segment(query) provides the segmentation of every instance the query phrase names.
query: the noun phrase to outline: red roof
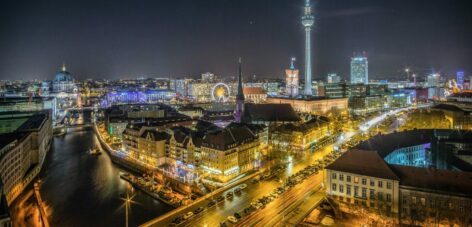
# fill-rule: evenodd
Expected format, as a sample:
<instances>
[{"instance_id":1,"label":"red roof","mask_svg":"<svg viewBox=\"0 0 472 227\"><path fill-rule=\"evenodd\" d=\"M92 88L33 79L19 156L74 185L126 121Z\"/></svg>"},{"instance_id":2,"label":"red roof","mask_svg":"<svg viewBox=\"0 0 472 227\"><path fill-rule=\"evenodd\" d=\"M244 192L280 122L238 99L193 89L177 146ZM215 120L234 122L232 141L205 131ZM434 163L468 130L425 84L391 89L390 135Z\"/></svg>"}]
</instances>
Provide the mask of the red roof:
<instances>
[{"instance_id":1,"label":"red roof","mask_svg":"<svg viewBox=\"0 0 472 227\"><path fill-rule=\"evenodd\" d=\"M261 87L243 87L243 92L245 95L254 94L266 94L266 91Z\"/></svg>"}]
</instances>

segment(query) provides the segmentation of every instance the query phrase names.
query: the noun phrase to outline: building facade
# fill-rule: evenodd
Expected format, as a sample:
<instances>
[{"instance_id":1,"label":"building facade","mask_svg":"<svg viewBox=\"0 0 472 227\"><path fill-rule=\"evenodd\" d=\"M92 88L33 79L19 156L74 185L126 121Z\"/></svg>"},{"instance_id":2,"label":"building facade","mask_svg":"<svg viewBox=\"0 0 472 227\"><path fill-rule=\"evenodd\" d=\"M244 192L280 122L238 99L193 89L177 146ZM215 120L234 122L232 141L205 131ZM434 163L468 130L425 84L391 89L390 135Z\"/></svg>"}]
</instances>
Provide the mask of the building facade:
<instances>
[{"instance_id":1,"label":"building facade","mask_svg":"<svg viewBox=\"0 0 472 227\"><path fill-rule=\"evenodd\" d=\"M356 57L351 58L351 81L350 79L351 84L368 84L368 62L366 54L364 53L365 54L354 56Z\"/></svg>"},{"instance_id":2,"label":"building facade","mask_svg":"<svg viewBox=\"0 0 472 227\"><path fill-rule=\"evenodd\" d=\"M29 116L26 116L26 120L13 132L1 134L0 163L0 177L3 183L3 190L5 191L7 203L11 204L15 199L23 190L37 175L41 169L48 150L49 151L52 139L52 121L49 113L33 113Z\"/></svg>"},{"instance_id":3,"label":"building facade","mask_svg":"<svg viewBox=\"0 0 472 227\"><path fill-rule=\"evenodd\" d=\"M267 103L278 104L290 104L296 112L308 113L318 115L339 114L346 114L348 110L348 98L334 98L314 97L308 98L292 99L281 97L267 97Z\"/></svg>"},{"instance_id":4,"label":"building facade","mask_svg":"<svg viewBox=\"0 0 472 227\"><path fill-rule=\"evenodd\" d=\"M294 68L296 67L294 65L295 58L292 58L290 68L285 70L286 77L285 81L286 85L286 89L285 92L287 96L291 97L295 97L299 95L299 70Z\"/></svg>"}]
</instances>

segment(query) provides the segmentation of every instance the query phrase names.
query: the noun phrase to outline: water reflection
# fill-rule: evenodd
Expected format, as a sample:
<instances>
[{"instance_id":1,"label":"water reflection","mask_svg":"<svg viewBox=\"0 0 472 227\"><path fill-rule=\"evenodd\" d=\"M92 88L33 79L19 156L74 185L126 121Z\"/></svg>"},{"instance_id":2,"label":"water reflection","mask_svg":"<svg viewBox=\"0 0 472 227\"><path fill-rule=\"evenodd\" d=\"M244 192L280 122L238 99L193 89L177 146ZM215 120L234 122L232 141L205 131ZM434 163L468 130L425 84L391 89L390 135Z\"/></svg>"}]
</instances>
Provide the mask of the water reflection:
<instances>
[{"instance_id":1,"label":"water reflection","mask_svg":"<svg viewBox=\"0 0 472 227\"><path fill-rule=\"evenodd\" d=\"M125 226L125 212L121 198L125 196L128 191L135 194L133 199L136 203L132 205L129 215L130 226L135 226L173 209L167 205L154 200L139 191L132 191L127 183L119 178L119 174L125 171L110 163L112 162L105 152L97 156L88 155L88 149L98 142L91 129L69 133L62 137L56 137L53 142L53 148L47 156L43 170L40 176L43 182L41 189L41 193L51 213L50 224L54 226Z\"/></svg>"}]
</instances>

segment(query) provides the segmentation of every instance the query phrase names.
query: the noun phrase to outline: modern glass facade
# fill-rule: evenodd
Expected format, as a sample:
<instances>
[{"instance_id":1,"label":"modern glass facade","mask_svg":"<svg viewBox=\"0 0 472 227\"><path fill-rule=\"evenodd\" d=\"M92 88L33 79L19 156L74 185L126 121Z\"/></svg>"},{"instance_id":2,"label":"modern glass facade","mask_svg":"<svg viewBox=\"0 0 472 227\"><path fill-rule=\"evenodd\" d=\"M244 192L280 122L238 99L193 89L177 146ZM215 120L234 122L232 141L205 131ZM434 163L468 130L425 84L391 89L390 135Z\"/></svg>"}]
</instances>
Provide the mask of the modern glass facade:
<instances>
[{"instance_id":1,"label":"modern glass facade","mask_svg":"<svg viewBox=\"0 0 472 227\"><path fill-rule=\"evenodd\" d=\"M351 84L356 84L360 83L364 84L368 84L368 62L367 57L363 56L358 56L351 58Z\"/></svg>"}]
</instances>

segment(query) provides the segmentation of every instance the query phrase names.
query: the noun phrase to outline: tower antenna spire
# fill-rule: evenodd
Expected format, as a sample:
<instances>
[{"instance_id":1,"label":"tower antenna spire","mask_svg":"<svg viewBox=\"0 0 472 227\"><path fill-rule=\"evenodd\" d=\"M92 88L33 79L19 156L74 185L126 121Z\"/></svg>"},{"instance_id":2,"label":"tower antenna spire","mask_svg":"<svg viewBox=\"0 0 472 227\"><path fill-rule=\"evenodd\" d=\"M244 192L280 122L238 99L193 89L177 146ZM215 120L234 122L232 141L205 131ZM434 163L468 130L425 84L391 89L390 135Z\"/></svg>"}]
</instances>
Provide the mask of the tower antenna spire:
<instances>
[{"instance_id":1,"label":"tower antenna spire","mask_svg":"<svg viewBox=\"0 0 472 227\"><path fill-rule=\"evenodd\" d=\"M311 5L309 0L305 0L304 14L301 18L301 22L305 29L305 80L304 95L309 96L313 95L312 94L312 81L311 48L311 29L314 24L314 18L312 15Z\"/></svg>"},{"instance_id":2,"label":"tower antenna spire","mask_svg":"<svg viewBox=\"0 0 472 227\"><path fill-rule=\"evenodd\" d=\"M294 70L292 69L295 69L294 62L295 64L296 58L295 57L291 57L290 68L290 69Z\"/></svg>"}]
</instances>

